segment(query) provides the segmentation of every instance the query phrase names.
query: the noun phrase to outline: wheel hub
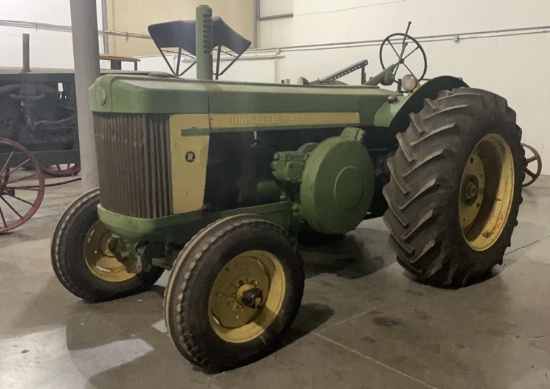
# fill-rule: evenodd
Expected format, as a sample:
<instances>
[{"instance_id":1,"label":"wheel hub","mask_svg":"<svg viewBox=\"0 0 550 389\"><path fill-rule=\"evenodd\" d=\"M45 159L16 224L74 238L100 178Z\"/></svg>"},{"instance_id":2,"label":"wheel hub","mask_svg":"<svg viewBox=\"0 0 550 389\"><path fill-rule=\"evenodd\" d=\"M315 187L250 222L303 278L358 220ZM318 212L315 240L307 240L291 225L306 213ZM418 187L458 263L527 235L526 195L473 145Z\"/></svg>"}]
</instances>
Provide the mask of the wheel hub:
<instances>
[{"instance_id":1,"label":"wheel hub","mask_svg":"<svg viewBox=\"0 0 550 389\"><path fill-rule=\"evenodd\" d=\"M269 277L261 263L252 257L239 256L227 264L222 272L218 277L212 291L215 295L211 309L212 314L215 319L222 327L229 328L237 328L251 322L257 315L262 306L264 292L269 291Z\"/></svg>"},{"instance_id":2,"label":"wheel hub","mask_svg":"<svg viewBox=\"0 0 550 389\"><path fill-rule=\"evenodd\" d=\"M477 185L473 180L469 182L468 183L466 187L466 197L469 201L476 198L479 190Z\"/></svg>"},{"instance_id":3,"label":"wheel hub","mask_svg":"<svg viewBox=\"0 0 550 389\"><path fill-rule=\"evenodd\" d=\"M14 196L15 194L15 190L11 188L6 188L7 184L1 183L0 184L0 195L10 196Z\"/></svg>"},{"instance_id":4,"label":"wheel hub","mask_svg":"<svg viewBox=\"0 0 550 389\"><path fill-rule=\"evenodd\" d=\"M468 245L476 251L484 251L491 247L499 237L505 226L510 211L513 198L515 170L511 151L509 145L501 136L493 133L482 138L474 148L467 161L462 176L458 205L458 213L461 231Z\"/></svg>"},{"instance_id":5,"label":"wheel hub","mask_svg":"<svg viewBox=\"0 0 550 389\"><path fill-rule=\"evenodd\" d=\"M245 342L258 336L271 324L281 307L284 296L285 284L283 271L277 258L269 252L258 250L254 250L240 254L228 262L221 270L215 280L209 296L209 310L210 322L215 332L224 340L235 343Z\"/></svg>"},{"instance_id":6,"label":"wheel hub","mask_svg":"<svg viewBox=\"0 0 550 389\"><path fill-rule=\"evenodd\" d=\"M116 241L117 240L113 239L112 234L105 234L101 239L100 248L101 252L105 255L110 257L114 257L115 256L111 247L116 247L115 245Z\"/></svg>"},{"instance_id":7,"label":"wheel hub","mask_svg":"<svg viewBox=\"0 0 550 389\"><path fill-rule=\"evenodd\" d=\"M241 305L252 309L256 309L260 307L263 303L263 293L262 289L258 288L253 284L244 284L238 289L236 294L237 302Z\"/></svg>"},{"instance_id":8,"label":"wheel hub","mask_svg":"<svg viewBox=\"0 0 550 389\"><path fill-rule=\"evenodd\" d=\"M485 169L483 161L477 153L472 152L467 162L465 167L461 184L461 189L459 206L460 220L461 229L469 228L475 220L479 213L484 196L483 194L485 183Z\"/></svg>"},{"instance_id":9,"label":"wheel hub","mask_svg":"<svg viewBox=\"0 0 550 389\"><path fill-rule=\"evenodd\" d=\"M469 206L473 204L477 199L480 192L478 176L473 175L468 176L463 184L462 191L463 203ZM479 178L483 179L483 173L481 173Z\"/></svg>"},{"instance_id":10,"label":"wheel hub","mask_svg":"<svg viewBox=\"0 0 550 389\"><path fill-rule=\"evenodd\" d=\"M86 264L91 272L97 277L108 282L120 282L128 280L136 276L137 273L129 272L127 268L123 263L119 261L111 250L113 238L112 233L98 220L90 229L87 234L83 244L83 251Z\"/></svg>"}]
</instances>

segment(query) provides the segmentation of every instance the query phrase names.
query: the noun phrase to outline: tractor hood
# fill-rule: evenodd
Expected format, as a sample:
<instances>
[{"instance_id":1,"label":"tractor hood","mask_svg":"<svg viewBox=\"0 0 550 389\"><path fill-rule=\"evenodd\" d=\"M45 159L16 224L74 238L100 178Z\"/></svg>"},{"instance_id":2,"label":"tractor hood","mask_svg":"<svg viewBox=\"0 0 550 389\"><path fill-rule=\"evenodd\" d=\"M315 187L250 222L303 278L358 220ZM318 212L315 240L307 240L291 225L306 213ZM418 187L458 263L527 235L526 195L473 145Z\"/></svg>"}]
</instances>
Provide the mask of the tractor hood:
<instances>
[{"instance_id":1,"label":"tractor hood","mask_svg":"<svg viewBox=\"0 0 550 389\"><path fill-rule=\"evenodd\" d=\"M176 114L229 114L237 121L242 119L254 125L261 126L270 125L269 120L277 120L268 114L319 113L332 113L335 118L340 113L348 115L346 120L326 124L364 126L373 125L375 114L391 96L401 96L400 94L373 86L312 86L212 81L201 81L167 78L136 76L106 75L98 79L90 89L90 103L92 111L109 113ZM245 114L241 119L235 114Z\"/></svg>"}]
</instances>

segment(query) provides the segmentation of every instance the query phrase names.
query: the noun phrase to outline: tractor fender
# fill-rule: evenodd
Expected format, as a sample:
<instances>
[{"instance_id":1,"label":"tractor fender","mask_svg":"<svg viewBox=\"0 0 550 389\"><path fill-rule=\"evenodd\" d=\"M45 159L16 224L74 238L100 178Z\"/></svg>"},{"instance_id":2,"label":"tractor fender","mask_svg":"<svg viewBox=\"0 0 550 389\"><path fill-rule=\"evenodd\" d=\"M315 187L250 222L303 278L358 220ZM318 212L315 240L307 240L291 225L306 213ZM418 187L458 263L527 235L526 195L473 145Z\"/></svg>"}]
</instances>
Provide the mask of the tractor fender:
<instances>
[{"instance_id":1,"label":"tractor fender","mask_svg":"<svg viewBox=\"0 0 550 389\"><path fill-rule=\"evenodd\" d=\"M433 79L424 84L413 92L407 95L401 95L388 99L378 110L375 115L374 125L377 127L385 127L397 132L403 131L408 127L410 114L419 112L423 108L425 99L435 99L441 90L451 90L456 88L469 86L464 81L458 78L450 76L442 76Z\"/></svg>"}]
</instances>

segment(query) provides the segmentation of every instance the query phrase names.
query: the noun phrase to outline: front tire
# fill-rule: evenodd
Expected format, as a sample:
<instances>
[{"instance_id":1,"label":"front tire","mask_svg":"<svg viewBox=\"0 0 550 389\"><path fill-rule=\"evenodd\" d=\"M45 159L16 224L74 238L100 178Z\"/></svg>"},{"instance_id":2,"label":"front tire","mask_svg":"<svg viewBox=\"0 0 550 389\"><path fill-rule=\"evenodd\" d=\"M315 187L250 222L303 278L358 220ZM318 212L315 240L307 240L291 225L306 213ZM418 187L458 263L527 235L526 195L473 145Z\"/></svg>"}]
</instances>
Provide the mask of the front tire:
<instances>
[{"instance_id":1,"label":"front tire","mask_svg":"<svg viewBox=\"0 0 550 389\"><path fill-rule=\"evenodd\" d=\"M521 130L516 124L515 112L508 107L505 99L486 91L468 88L460 88L452 91L442 91L436 100L426 100L424 108L417 114L412 114L409 128L403 133L398 134L399 147L394 157L387 160L392 179L382 190L389 206L384 219L390 231L389 243L397 254L398 262L421 281L438 286L464 286L481 278L502 261L505 250L511 243L511 236L517 221L524 175L522 166L524 153L520 143Z\"/></svg>"},{"instance_id":2,"label":"front tire","mask_svg":"<svg viewBox=\"0 0 550 389\"><path fill-rule=\"evenodd\" d=\"M163 269L154 266L148 271L143 271L137 274L128 272L123 264L117 260L108 248L108 241L112 234L101 222L98 217L97 209L100 199L99 189L93 189L77 199L69 206L60 219L54 232L51 247L51 256L53 268L56 275L65 288L75 295L90 302L106 301L134 294L149 289L163 273Z\"/></svg>"},{"instance_id":3,"label":"front tire","mask_svg":"<svg viewBox=\"0 0 550 389\"><path fill-rule=\"evenodd\" d=\"M299 309L304 287L304 272L302 263L298 256L287 232L276 224L251 215L241 215L222 219L213 223L195 235L178 256L171 273L165 295L164 308L166 324L172 341L183 356L191 362L209 372L216 372L235 368L256 360L269 353L291 325Z\"/></svg>"}]
</instances>

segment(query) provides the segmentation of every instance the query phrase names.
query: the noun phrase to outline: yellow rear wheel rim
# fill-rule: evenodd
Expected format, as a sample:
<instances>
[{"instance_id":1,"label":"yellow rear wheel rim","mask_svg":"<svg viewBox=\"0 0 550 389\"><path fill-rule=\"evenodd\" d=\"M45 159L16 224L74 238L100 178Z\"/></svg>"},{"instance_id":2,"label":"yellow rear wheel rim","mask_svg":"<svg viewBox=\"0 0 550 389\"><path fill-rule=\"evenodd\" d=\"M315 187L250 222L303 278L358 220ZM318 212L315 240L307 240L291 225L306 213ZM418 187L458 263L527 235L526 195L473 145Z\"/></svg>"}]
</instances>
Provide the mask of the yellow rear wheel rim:
<instances>
[{"instance_id":1,"label":"yellow rear wheel rim","mask_svg":"<svg viewBox=\"0 0 550 389\"><path fill-rule=\"evenodd\" d=\"M226 342L235 343L244 343L260 337L273 322L280 312L286 292L285 275L279 259L272 253L262 250L251 250L240 254L229 261L217 276L210 293L208 306L209 320L211 326L215 333ZM255 308L250 308L243 303L242 294L252 289L260 290L263 298L258 300L259 306Z\"/></svg>"},{"instance_id":2,"label":"yellow rear wheel rim","mask_svg":"<svg viewBox=\"0 0 550 389\"><path fill-rule=\"evenodd\" d=\"M458 213L460 225L463 236L469 247L476 251L484 251L492 247L499 238L506 225L513 201L514 191L515 173L513 156L509 146L502 136L492 133L484 137L476 144L467 161L463 171L458 202Z\"/></svg>"},{"instance_id":3,"label":"yellow rear wheel rim","mask_svg":"<svg viewBox=\"0 0 550 389\"><path fill-rule=\"evenodd\" d=\"M92 226L86 235L83 245L84 258L87 266L92 274L101 280L114 283L126 281L136 276L136 273L128 272L125 265L118 260L108 247L112 234L100 221L96 221Z\"/></svg>"}]
</instances>

